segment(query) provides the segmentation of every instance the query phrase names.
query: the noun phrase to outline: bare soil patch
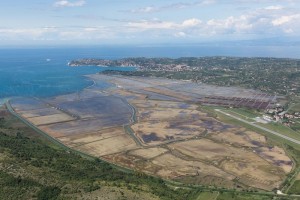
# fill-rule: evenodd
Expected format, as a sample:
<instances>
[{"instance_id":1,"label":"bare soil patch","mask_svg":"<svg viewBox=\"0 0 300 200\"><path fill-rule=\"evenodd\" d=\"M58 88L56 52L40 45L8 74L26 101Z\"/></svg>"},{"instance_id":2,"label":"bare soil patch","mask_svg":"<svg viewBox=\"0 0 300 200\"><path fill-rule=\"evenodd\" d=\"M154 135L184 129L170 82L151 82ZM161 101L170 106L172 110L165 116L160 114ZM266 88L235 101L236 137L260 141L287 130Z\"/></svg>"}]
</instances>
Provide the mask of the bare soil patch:
<instances>
[{"instance_id":1,"label":"bare soil patch","mask_svg":"<svg viewBox=\"0 0 300 200\"><path fill-rule=\"evenodd\" d=\"M76 146L75 149L82 151L97 157L105 155L112 154L120 152L129 151L127 150L138 148L138 147L134 141L131 137L125 134L117 136L108 138L85 144L80 146Z\"/></svg>"}]
</instances>

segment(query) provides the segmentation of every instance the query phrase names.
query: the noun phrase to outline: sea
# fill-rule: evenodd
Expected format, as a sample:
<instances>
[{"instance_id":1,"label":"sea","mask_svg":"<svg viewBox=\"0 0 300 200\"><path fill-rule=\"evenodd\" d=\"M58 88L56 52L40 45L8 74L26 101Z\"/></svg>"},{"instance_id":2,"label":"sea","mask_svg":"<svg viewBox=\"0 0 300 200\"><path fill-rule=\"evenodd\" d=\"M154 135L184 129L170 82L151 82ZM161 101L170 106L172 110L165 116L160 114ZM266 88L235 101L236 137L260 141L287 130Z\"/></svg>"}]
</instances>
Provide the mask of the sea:
<instances>
[{"instance_id":1,"label":"sea","mask_svg":"<svg viewBox=\"0 0 300 200\"><path fill-rule=\"evenodd\" d=\"M92 80L88 79L85 75L97 73L106 70L136 70L132 67L100 67L96 66L76 67L72 67L68 66L68 62L74 59L87 58L111 58L108 56L101 56L96 49L80 48L76 49L70 48L48 48L46 49L0 49L0 103L4 101L3 99L15 97L47 97L76 92L93 84ZM103 82L103 86L107 83Z\"/></svg>"},{"instance_id":2,"label":"sea","mask_svg":"<svg viewBox=\"0 0 300 200\"><path fill-rule=\"evenodd\" d=\"M90 47L75 46L69 47L10 48L0 48L0 104L4 102L6 98L19 97L47 97L76 92L81 90L86 87L92 85L92 81L83 75L93 74L105 70L125 70L130 71L136 69L131 67L99 67L95 66L87 67L70 67L66 64L73 59L88 58L117 59L127 57L169 57L174 58L188 56L223 56L262 57L286 57L299 58L299 48L287 47L281 48L277 47L241 47L237 48L224 46L223 47L215 46L141 46L135 47L114 46ZM105 81L102 86L105 86Z\"/></svg>"}]
</instances>

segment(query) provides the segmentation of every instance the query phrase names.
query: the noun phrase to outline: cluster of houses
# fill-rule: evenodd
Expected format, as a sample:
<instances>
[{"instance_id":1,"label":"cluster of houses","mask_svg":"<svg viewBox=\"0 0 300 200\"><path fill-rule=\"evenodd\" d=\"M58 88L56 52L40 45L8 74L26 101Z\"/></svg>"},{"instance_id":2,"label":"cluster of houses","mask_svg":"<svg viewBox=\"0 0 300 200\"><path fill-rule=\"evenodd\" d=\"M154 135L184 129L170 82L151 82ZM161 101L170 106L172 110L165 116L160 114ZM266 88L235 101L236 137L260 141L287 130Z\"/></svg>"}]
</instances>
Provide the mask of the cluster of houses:
<instances>
[{"instance_id":1,"label":"cluster of houses","mask_svg":"<svg viewBox=\"0 0 300 200\"><path fill-rule=\"evenodd\" d=\"M269 115L264 115L264 119L268 121L273 121L280 122L287 126L289 126L294 123L296 122L292 120L295 119L300 119L300 112L288 113L287 110L286 112L282 106L278 106L276 107L271 109L267 109L266 114L268 114Z\"/></svg>"},{"instance_id":2,"label":"cluster of houses","mask_svg":"<svg viewBox=\"0 0 300 200\"><path fill-rule=\"evenodd\" d=\"M173 72L180 71L191 71L199 69L196 67L191 67L187 65L183 64L160 64L152 63L148 63L143 66L139 66L138 69L142 71L149 71L147 70L156 71L169 71Z\"/></svg>"}]
</instances>

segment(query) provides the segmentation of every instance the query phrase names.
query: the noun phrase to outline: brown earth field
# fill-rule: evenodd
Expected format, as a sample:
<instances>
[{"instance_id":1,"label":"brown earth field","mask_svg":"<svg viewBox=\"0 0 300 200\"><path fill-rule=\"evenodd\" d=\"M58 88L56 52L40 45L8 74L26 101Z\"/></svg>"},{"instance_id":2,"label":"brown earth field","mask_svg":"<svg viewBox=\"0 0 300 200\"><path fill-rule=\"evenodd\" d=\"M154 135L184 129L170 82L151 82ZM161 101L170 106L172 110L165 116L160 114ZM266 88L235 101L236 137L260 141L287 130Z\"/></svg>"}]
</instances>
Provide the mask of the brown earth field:
<instances>
[{"instance_id":1,"label":"brown earth field","mask_svg":"<svg viewBox=\"0 0 300 200\"><path fill-rule=\"evenodd\" d=\"M270 144L267 137L240 126L223 123L201 109L195 100L211 94L210 87L185 81L176 81L164 79L150 78L111 76L97 74L90 77L95 81L95 85L84 90L79 94L69 94L40 100L28 98L11 100L10 104L19 115L44 132L69 147L87 154L104 159L114 164L163 178L191 184L212 185L229 188L256 188L269 191L279 187L294 167L294 163L282 147ZM241 94L239 88L229 88L225 90L241 97L250 97L254 94L253 90L244 90ZM104 89L96 84L104 80L111 83L111 87ZM224 88L213 87L214 93L223 94Z\"/></svg>"}]
</instances>

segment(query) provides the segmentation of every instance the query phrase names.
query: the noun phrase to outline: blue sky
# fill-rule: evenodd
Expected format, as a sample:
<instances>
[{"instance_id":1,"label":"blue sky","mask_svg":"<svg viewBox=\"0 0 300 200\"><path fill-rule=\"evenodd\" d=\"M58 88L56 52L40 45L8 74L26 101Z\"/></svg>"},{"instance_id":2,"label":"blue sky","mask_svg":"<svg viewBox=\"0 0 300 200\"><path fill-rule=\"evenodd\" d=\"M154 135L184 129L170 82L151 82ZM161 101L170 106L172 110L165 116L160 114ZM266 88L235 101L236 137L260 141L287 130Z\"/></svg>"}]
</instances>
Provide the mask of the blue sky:
<instances>
[{"instance_id":1,"label":"blue sky","mask_svg":"<svg viewBox=\"0 0 300 200\"><path fill-rule=\"evenodd\" d=\"M169 43L174 44L246 40L267 41L271 40L276 43L279 37L281 42L287 40L292 43L300 38L300 0L294 0L171 0L154 0L150 1L138 0L25 0L9 1L1 0L0 13L0 46L8 45L47 44L153 44Z\"/></svg>"}]
</instances>

